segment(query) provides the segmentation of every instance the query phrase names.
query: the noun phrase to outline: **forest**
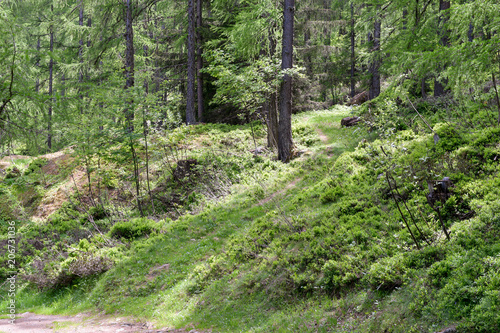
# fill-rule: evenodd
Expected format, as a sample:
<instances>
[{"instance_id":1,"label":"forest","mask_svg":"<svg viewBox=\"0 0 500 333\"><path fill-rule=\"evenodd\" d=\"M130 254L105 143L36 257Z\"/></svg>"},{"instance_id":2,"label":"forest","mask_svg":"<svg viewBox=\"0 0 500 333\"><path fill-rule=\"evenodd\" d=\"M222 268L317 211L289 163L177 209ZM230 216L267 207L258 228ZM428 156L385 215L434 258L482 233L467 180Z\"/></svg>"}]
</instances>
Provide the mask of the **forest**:
<instances>
[{"instance_id":1,"label":"forest","mask_svg":"<svg viewBox=\"0 0 500 333\"><path fill-rule=\"evenodd\" d=\"M79 317L79 322L52 320L50 332L90 332L99 326L114 329L119 316L131 321L123 332L323 332L500 332L500 119L500 0L184 0L16 0L3 0L0 7L0 330L15 333L30 329L26 315ZM93 329L79 331L82 319Z\"/></svg>"}]
</instances>

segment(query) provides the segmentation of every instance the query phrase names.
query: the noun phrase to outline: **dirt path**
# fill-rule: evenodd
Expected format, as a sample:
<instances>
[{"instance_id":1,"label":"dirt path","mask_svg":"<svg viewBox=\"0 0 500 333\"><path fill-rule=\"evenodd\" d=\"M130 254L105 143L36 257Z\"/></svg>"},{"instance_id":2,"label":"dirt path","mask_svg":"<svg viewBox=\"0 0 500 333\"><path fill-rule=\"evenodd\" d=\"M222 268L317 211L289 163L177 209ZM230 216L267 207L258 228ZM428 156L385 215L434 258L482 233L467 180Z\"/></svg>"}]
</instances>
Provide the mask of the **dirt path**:
<instances>
[{"instance_id":1,"label":"dirt path","mask_svg":"<svg viewBox=\"0 0 500 333\"><path fill-rule=\"evenodd\" d=\"M321 129L318 128L317 131L319 137L322 143L328 143L329 139L328 136L327 136L323 133Z\"/></svg>"},{"instance_id":2,"label":"dirt path","mask_svg":"<svg viewBox=\"0 0 500 333\"><path fill-rule=\"evenodd\" d=\"M303 178L297 178L294 180L281 190L277 192L273 193L267 197L261 200L256 204L259 206L261 206L267 203L277 196L282 194L291 188L295 187L295 185Z\"/></svg>"},{"instance_id":3,"label":"dirt path","mask_svg":"<svg viewBox=\"0 0 500 333\"><path fill-rule=\"evenodd\" d=\"M74 316L40 315L29 312L17 315L15 324L10 324L8 319L0 319L0 333L97 333L132 333L136 332L147 333L164 333L168 332L173 333L194 333L211 332L205 331L177 329L155 329L151 323L136 323L126 318L113 317L104 315L98 317L81 314Z\"/></svg>"}]
</instances>

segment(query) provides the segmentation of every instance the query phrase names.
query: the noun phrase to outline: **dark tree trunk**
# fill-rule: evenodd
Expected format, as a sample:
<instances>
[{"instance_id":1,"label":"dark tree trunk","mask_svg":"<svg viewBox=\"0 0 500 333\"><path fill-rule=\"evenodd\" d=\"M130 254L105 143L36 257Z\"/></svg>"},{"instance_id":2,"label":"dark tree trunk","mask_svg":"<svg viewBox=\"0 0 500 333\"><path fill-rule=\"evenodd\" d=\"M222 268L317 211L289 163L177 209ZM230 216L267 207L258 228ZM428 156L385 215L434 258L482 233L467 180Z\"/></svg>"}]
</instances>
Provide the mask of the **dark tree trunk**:
<instances>
[{"instance_id":1,"label":"dark tree trunk","mask_svg":"<svg viewBox=\"0 0 500 333\"><path fill-rule=\"evenodd\" d=\"M350 44L351 52L351 59L350 80L350 94L351 98L355 96L355 31L354 10L354 6L352 2L350 6L351 12L351 33L350 40L351 46Z\"/></svg>"},{"instance_id":2,"label":"dark tree trunk","mask_svg":"<svg viewBox=\"0 0 500 333\"><path fill-rule=\"evenodd\" d=\"M38 37L37 42L37 46L36 48L37 52L37 56L36 67L40 67L40 37ZM39 77L37 77L35 87L36 93L40 92L39 91L40 82Z\"/></svg>"},{"instance_id":3,"label":"dark tree trunk","mask_svg":"<svg viewBox=\"0 0 500 333\"><path fill-rule=\"evenodd\" d=\"M52 123L53 101L53 69L54 65L53 54L54 34L53 27L52 25L50 28L50 41L49 48L50 52L49 69L49 98L48 121L48 125L47 146L50 151L52 148ZM52 12L54 7L51 7Z\"/></svg>"},{"instance_id":4,"label":"dark tree trunk","mask_svg":"<svg viewBox=\"0 0 500 333\"><path fill-rule=\"evenodd\" d=\"M406 9L404 9L403 12L403 30L406 30L407 28L407 22L408 22L407 18L408 14L408 10Z\"/></svg>"},{"instance_id":5,"label":"dark tree trunk","mask_svg":"<svg viewBox=\"0 0 500 333\"><path fill-rule=\"evenodd\" d=\"M280 98L279 130L278 151L278 159L285 163L290 161L293 146L291 126L292 100L292 76L285 74L281 85ZM293 29L295 5L295 0L284 0L284 7L283 28L282 49L282 69L288 69L293 67Z\"/></svg>"},{"instance_id":6,"label":"dark tree trunk","mask_svg":"<svg viewBox=\"0 0 500 333\"><path fill-rule=\"evenodd\" d=\"M83 105L83 94L81 93L82 89L83 79L83 66L81 65L81 67L79 73L79 88L80 92L79 97L81 101L80 112L82 115L84 110ZM79 26L83 28L84 10L83 0L80 0L79 13ZM79 48L78 55L80 63L83 64L83 46L84 42L83 40L83 36L82 36L79 41Z\"/></svg>"},{"instance_id":7,"label":"dark tree trunk","mask_svg":"<svg viewBox=\"0 0 500 333\"><path fill-rule=\"evenodd\" d=\"M125 61L125 90L134 86L134 66L135 54L133 42L133 30L132 7L131 0L125 0L125 28L126 26L125 35L126 42ZM134 113L133 108L127 107L125 110L125 121L126 119L127 132L131 133L134 129L133 123L134 117ZM133 101L129 101L130 103Z\"/></svg>"},{"instance_id":8,"label":"dark tree trunk","mask_svg":"<svg viewBox=\"0 0 500 333\"><path fill-rule=\"evenodd\" d=\"M83 1L84 0L80 0L79 13L79 27L83 27L84 12ZM79 50L78 54L80 63L83 63L83 46L84 42L83 40L83 36L82 36L79 41ZM79 75L79 80L80 86L83 82L83 70L81 67ZM80 97L82 97L81 94Z\"/></svg>"},{"instance_id":9,"label":"dark tree trunk","mask_svg":"<svg viewBox=\"0 0 500 333\"><path fill-rule=\"evenodd\" d=\"M441 13L439 19L439 30L438 32L441 37L440 40L440 45L445 46L449 46L449 40L448 33L443 26L448 20L448 13L445 14ZM434 96L442 96L446 94L448 90L445 90L445 86L447 85L448 79L441 79L440 81L436 79L434 86ZM440 12L444 11L449 9L451 5L450 1L446 1L440 0L439 4L439 8ZM444 69L441 65L440 70Z\"/></svg>"},{"instance_id":10,"label":"dark tree trunk","mask_svg":"<svg viewBox=\"0 0 500 333\"><path fill-rule=\"evenodd\" d=\"M373 46L372 51L374 55L370 64L369 68L370 74L369 100L378 97L380 93L380 73L379 71L381 59L380 54L380 44L381 26L381 22L378 11L380 10L378 5L375 15L374 29L373 38Z\"/></svg>"},{"instance_id":11,"label":"dark tree trunk","mask_svg":"<svg viewBox=\"0 0 500 333\"><path fill-rule=\"evenodd\" d=\"M197 27L196 32L197 54L197 95L198 117L198 122L202 122L203 120L204 107L203 90L203 79L201 71L203 69L202 48L202 38L201 34L202 22L202 0L197 0Z\"/></svg>"},{"instance_id":12,"label":"dark tree trunk","mask_svg":"<svg viewBox=\"0 0 500 333\"><path fill-rule=\"evenodd\" d=\"M194 0L188 0L188 27L187 50L188 61L187 66L187 85L186 108L186 124L190 125L196 123L195 114L195 71L196 60L195 39L195 15Z\"/></svg>"}]
</instances>

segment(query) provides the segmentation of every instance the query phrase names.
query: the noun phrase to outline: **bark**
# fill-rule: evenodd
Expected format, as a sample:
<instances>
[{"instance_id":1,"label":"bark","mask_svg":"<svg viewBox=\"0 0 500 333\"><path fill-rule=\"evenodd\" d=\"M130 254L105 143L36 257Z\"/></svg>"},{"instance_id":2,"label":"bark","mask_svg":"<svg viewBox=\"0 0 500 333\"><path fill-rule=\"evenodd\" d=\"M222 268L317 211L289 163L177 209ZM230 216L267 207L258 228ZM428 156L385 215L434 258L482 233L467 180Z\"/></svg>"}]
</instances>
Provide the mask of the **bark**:
<instances>
[{"instance_id":1,"label":"bark","mask_svg":"<svg viewBox=\"0 0 500 333\"><path fill-rule=\"evenodd\" d=\"M134 86L134 66L135 54L133 42L133 30L132 7L131 0L125 0L125 37L126 41L125 60L125 89L130 88ZM127 123L127 132L131 133L134 129L133 125L134 113L132 107L127 107L125 110L125 119Z\"/></svg>"},{"instance_id":2,"label":"bark","mask_svg":"<svg viewBox=\"0 0 500 333\"><path fill-rule=\"evenodd\" d=\"M79 97L81 101L80 112L82 114L84 113L83 102L83 94L81 93L82 89L83 79L83 66L81 65L79 73L79 83L80 87L79 88L80 92ZM79 26L83 28L84 9L83 0L80 0L79 13ZM83 36L82 36L79 41L79 48L78 55L80 63L81 64L83 64Z\"/></svg>"},{"instance_id":3,"label":"bark","mask_svg":"<svg viewBox=\"0 0 500 333\"><path fill-rule=\"evenodd\" d=\"M195 36L195 17L194 0L188 0L188 22L187 55L188 59L187 68L187 85L186 108L186 124L190 125L196 123L195 114L195 67L196 63Z\"/></svg>"},{"instance_id":4,"label":"bark","mask_svg":"<svg viewBox=\"0 0 500 333\"><path fill-rule=\"evenodd\" d=\"M280 98L279 130L278 151L278 159L285 163L290 161L293 146L291 126L292 100L292 76L285 74L281 85ZM293 29L295 5L295 0L284 0L284 7L283 28L282 49L282 65L281 67L283 70L292 68L293 64Z\"/></svg>"},{"instance_id":5,"label":"bark","mask_svg":"<svg viewBox=\"0 0 500 333\"><path fill-rule=\"evenodd\" d=\"M54 62L53 57L54 31L53 32L54 27L52 25L50 28L50 43L49 48L51 53L49 63L49 98L48 121L48 125L47 146L50 151L52 148L52 123L53 101L53 72Z\"/></svg>"},{"instance_id":6,"label":"bark","mask_svg":"<svg viewBox=\"0 0 500 333\"><path fill-rule=\"evenodd\" d=\"M79 26L83 28L83 21L84 11L83 4L83 0L80 0L79 15ZM82 36L79 41L79 55L78 53L80 63L83 63L83 44L84 44L83 40L83 36ZM83 69L80 69L79 78L79 80L80 86L83 82ZM79 98L82 98L81 94Z\"/></svg>"},{"instance_id":7,"label":"bark","mask_svg":"<svg viewBox=\"0 0 500 333\"><path fill-rule=\"evenodd\" d=\"M38 37L36 51L37 49L37 56L36 67L40 67L40 37ZM39 77L38 76L36 80L35 89L36 93L40 92L39 91L40 83Z\"/></svg>"},{"instance_id":8,"label":"bark","mask_svg":"<svg viewBox=\"0 0 500 333\"><path fill-rule=\"evenodd\" d=\"M198 122L202 122L203 120L204 107L203 90L203 77L201 71L203 69L202 48L202 38L201 34L202 22L202 0L197 0L197 27L196 32L197 54L197 95L198 117Z\"/></svg>"},{"instance_id":9,"label":"bark","mask_svg":"<svg viewBox=\"0 0 500 333\"><path fill-rule=\"evenodd\" d=\"M376 98L380 93L380 73L379 71L381 59L380 54L380 44L381 26L381 22L378 11L380 6L377 6L376 15L374 24L373 39L373 46L372 51L374 55L369 67L370 75L369 100Z\"/></svg>"},{"instance_id":10,"label":"bark","mask_svg":"<svg viewBox=\"0 0 500 333\"><path fill-rule=\"evenodd\" d=\"M449 46L449 41L448 32L442 26L447 22L448 18L448 14L441 14L439 18L439 30L438 32L441 37L440 40L440 45L445 46ZM434 88L434 96L442 96L446 94L448 90L445 90L445 86L447 85L448 79L441 79L439 82L436 78ZM439 7L440 12L444 11L449 9L451 5L450 1L446 1L440 0ZM440 70L444 69L441 65Z\"/></svg>"},{"instance_id":11,"label":"bark","mask_svg":"<svg viewBox=\"0 0 500 333\"><path fill-rule=\"evenodd\" d=\"M350 80L350 96L351 98L355 96L355 31L354 10L354 6L352 2L350 6L351 12L351 33L350 40L351 46L350 44L351 50L351 59Z\"/></svg>"}]
</instances>

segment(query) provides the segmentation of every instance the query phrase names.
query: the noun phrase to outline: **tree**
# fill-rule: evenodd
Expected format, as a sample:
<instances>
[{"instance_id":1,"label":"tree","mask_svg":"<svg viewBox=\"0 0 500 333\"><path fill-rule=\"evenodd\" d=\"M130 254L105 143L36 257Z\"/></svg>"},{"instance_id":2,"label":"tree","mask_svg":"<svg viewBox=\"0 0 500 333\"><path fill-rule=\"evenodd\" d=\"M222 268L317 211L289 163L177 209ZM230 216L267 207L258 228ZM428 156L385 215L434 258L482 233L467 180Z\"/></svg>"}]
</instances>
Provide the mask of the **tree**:
<instances>
[{"instance_id":1,"label":"tree","mask_svg":"<svg viewBox=\"0 0 500 333\"><path fill-rule=\"evenodd\" d=\"M449 47L449 40L448 33L446 30L445 26L448 20L448 13L444 12L450 9L451 5L450 1L439 0L439 9L440 13L439 20L439 28L438 33L440 36L440 45L444 47ZM440 79L436 79L434 85L434 96L441 96L446 94L445 86L447 85L448 81L445 77ZM439 66L439 70L444 70L443 66Z\"/></svg>"},{"instance_id":2,"label":"tree","mask_svg":"<svg viewBox=\"0 0 500 333\"><path fill-rule=\"evenodd\" d=\"M202 48L202 37L201 33L202 25L202 0L197 0L196 7L197 11L196 32L197 56L197 95L198 117L198 123L203 121L204 106L203 91L203 84L202 71L203 67Z\"/></svg>"},{"instance_id":3,"label":"tree","mask_svg":"<svg viewBox=\"0 0 500 333\"><path fill-rule=\"evenodd\" d=\"M293 67L293 32L294 22L295 0L284 0L283 17L283 27L282 50L282 63L281 67L284 73L280 91L280 102L279 125L278 134L279 132L278 149L278 159L285 163L289 162L291 157L293 145L292 138L291 122L292 106L292 77L289 73L285 72Z\"/></svg>"},{"instance_id":4,"label":"tree","mask_svg":"<svg viewBox=\"0 0 500 333\"><path fill-rule=\"evenodd\" d=\"M374 22L373 37L371 34L372 48L371 50L372 54L372 58L369 67L370 78L369 93L369 99L373 99L380 95L380 72L379 72L381 60L380 51L381 22L380 15L380 5L377 5L374 15Z\"/></svg>"},{"instance_id":5,"label":"tree","mask_svg":"<svg viewBox=\"0 0 500 333\"><path fill-rule=\"evenodd\" d=\"M187 89L186 112L186 124L190 125L196 123L195 114L195 66L196 62L195 37L195 15L194 0L188 0L188 25L187 48Z\"/></svg>"}]
</instances>

